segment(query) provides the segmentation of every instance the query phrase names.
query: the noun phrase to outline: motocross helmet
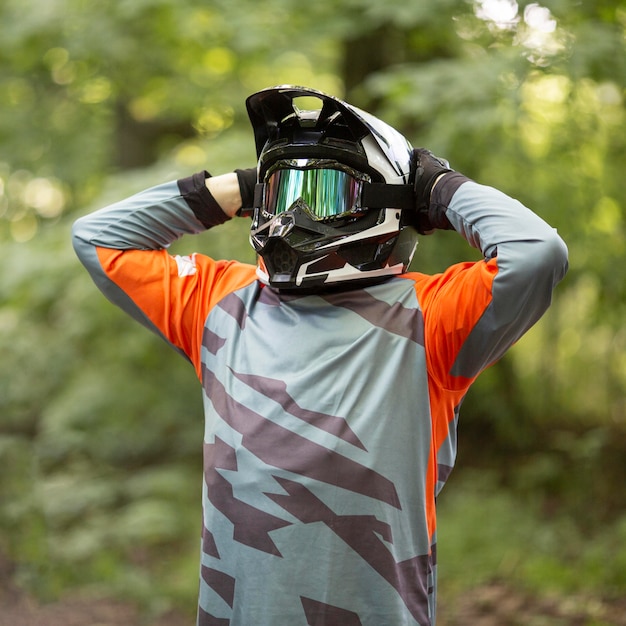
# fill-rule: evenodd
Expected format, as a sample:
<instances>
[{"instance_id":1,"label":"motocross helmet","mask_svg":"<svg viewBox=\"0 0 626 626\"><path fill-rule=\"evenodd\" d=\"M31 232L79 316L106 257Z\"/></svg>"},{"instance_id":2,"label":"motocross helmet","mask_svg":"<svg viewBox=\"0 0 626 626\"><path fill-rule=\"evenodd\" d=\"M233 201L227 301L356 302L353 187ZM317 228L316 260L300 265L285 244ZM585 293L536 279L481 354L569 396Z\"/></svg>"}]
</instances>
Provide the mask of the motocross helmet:
<instances>
[{"instance_id":1,"label":"motocross helmet","mask_svg":"<svg viewBox=\"0 0 626 626\"><path fill-rule=\"evenodd\" d=\"M412 146L399 132L375 117L330 95L308 88L287 85L262 90L250 96L245 103L254 132L258 160L257 179L250 242L258 254L257 276L264 283L280 289L317 289L352 281L369 281L405 272L412 258L417 242L417 231L405 225L402 214L414 206L413 188L410 179ZM302 102L310 103L313 97L318 108L299 108Z\"/></svg>"}]
</instances>

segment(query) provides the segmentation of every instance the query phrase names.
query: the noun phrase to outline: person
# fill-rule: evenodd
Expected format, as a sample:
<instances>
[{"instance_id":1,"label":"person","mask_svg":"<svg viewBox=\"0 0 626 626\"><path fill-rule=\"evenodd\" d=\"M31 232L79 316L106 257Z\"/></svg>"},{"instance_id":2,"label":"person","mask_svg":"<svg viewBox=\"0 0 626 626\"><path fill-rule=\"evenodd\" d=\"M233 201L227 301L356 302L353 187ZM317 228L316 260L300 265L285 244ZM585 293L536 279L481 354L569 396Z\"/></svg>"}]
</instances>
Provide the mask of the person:
<instances>
[{"instance_id":1,"label":"person","mask_svg":"<svg viewBox=\"0 0 626 626\"><path fill-rule=\"evenodd\" d=\"M496 189L472 181L424 148L417 148L385 122L333 96L312 89L287 85L260 90L246 100L258 157L257 167L212 176L205 172L154 187L77 220L72 231L76 251L103 294L189 359L201 384L205 412L203 514L198 621L200 625L294 626L298 624L356 626L435 624L437 564L436 500L455 462L458 411L471 384L484 369L498 360L548 309L554 288L567 271L567 248L554 229L526 207ZM251 216L250 241L257 254L257 265L196 255L171 256L166 249L177 238L215 227L236 216ZM419 235L441 229L453 229L482 252L482 260L457 263L436 275L408 271Z\"/></svg>"}]
</instances>

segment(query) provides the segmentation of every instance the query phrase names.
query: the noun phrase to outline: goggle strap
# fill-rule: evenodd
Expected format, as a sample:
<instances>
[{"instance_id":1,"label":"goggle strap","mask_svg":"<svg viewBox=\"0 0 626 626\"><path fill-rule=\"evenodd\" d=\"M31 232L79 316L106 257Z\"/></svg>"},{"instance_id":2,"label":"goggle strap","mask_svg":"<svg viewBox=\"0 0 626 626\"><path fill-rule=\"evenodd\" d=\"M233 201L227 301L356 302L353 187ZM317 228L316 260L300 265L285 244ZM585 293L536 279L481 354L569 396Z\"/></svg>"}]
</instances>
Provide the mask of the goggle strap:
<instances>
[{"instance_id":1,"label":"goggle strap","mask_svg":"<svg viewBox=\"0 0 626 626\"><path fill-rule=\"evenodd\" d=\"M254 191L254 202L253 207L261 207L263 202L263 196L265 185L264 183L256 183Z\"/></svg>"},{"instance_id":2,"label":"goggle strap","mask_svg":"<svg viewBox=\"0 0 626 626\"><path fill-rule=\"evenodd\" d=\"M363 188L361 202L362 206L369 208L382 208L413 209L415 206L414 186L410 185L392 185L384 183L364 183ZM256 183L254 193L254 207L258 207L262 206L265 183ZM240 215L248 215L247 207L241 210Z\"/></svg>"},{"instance_id":3,"label":"goggle strap","mask_svg":"<svg viewBox=\"0 0 626 626\"><path fill-rule=\"evenodd\" d=\"M382 208L413 209L415 206L414 186L410 185L398 185L382 183L364 183L362 192L361 203L363 207L372 208Z\"/></svg>"}]
</instances>

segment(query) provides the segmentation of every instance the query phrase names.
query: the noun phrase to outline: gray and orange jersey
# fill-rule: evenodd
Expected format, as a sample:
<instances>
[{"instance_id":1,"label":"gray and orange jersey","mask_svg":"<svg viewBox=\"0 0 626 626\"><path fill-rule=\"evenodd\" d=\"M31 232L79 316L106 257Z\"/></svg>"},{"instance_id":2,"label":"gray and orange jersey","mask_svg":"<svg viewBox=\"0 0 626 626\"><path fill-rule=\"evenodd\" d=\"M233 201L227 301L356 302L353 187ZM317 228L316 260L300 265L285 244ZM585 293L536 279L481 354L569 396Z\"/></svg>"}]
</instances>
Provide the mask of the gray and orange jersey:
<instances>
[{"instance_id":1,"label":"gray and orange jersey","mask_svg":"<svg viewBox=\"0 0 626 626\"><path fill-rule=\"evenodd\" d=\"M452 174L443 177L432 194L458 232L485 254L483 261L456 264L437 276L409 273L369 287L314 294L281 293L258 282L254 266L197 254L180 258L169 254L166 247L181 235L200 232L208 226L204 175L163 184L78 220L74 228L74 248L102 291L114 302L191 360L201 384L205 409L203 523L198 623L261 626L323 624L378 626L384 624L425 626L434 623L436 590L436 497L455 463L457 411L469 387L483 369L498 359L547 310L554 287L567 271L567 249L554 230L528 209L500 192Z\"/></svg>"}]
</instances>

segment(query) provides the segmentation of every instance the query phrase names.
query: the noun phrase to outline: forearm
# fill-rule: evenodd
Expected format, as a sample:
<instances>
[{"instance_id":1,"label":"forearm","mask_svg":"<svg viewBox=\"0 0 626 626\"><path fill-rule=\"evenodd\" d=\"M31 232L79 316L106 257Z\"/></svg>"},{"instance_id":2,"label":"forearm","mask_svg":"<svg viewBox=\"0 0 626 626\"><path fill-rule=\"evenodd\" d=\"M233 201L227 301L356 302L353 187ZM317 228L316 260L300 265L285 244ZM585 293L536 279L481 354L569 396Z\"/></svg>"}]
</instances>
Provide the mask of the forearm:
<instances>
[{"instance_id":1,"label":"forearm","mask_svg":"<svg viewBox=\"0 0 626 626\"><path fill-rule=\"evenodd\" d=\"M202 232L229 219L228 213L221 208L220 201L232 215L241 201L230 174L216 177L209 191L206 174L202 172L190 177L156 186L83 217L75 222L73 230L73 243L76 253L98 287L107 298L149 329L164 337L169 343L194 360L197 356L197 347L191 340L193 336L183 329L196 326L195 316L208 306L207 293L199 286L201 273L205 285L218 280L219 263L208 257L188 259L169 255L165 249L182 235ZM199 298L200 305L191 303L193 298Z\"/></svg>"},{"instance_id":2,"label":"forearm","mask_svg":"<svg viewBox=\"0 0 626 626\"><path fill-rule=\"evenodd\" d=\"M445 216L456 231L460 234L474 247L480 249L486 259L498 257L500 261L510 253L513 258L524 258L520 265L531 267L539 259L554 268L556 282L562 278L567 266L567 250L564 243L555 230L535 213L516 200L494 188L476 183L456 173L444 175L433 190L432 201Z\"/></svg>"},{"instance_id":3,"label":"forearm","mask_svg":"<svg viewBox=\"0 0 626 626\"><path fill-rule=\"evenodd\" d=\"M227 217L230 218L234 217L241 207L242 203L241 193L238 179L235 171L218 176L207 178L205 184L208 190Z\"/></svg>"}]
</instances>

